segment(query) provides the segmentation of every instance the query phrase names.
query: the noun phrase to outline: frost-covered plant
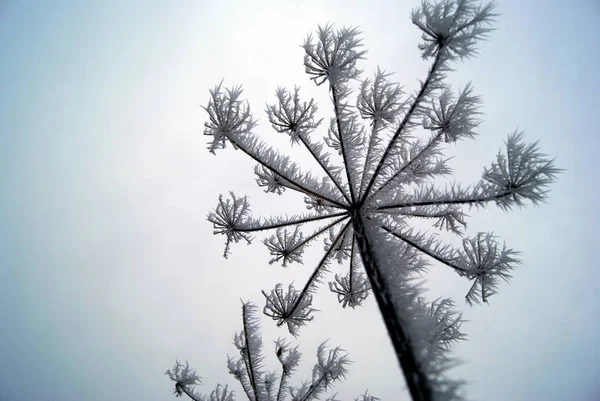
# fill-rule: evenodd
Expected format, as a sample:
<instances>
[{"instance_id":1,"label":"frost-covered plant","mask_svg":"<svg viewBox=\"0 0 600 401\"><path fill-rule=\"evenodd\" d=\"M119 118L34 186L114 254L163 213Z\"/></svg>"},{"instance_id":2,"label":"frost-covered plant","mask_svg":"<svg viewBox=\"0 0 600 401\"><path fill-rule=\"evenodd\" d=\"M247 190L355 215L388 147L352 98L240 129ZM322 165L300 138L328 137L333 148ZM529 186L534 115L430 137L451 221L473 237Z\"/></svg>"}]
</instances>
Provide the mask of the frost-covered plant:
<instances>
[{"instance_id":1,"label":"frost-covered plant","mask_svg":"<svg viewBox=\"0 0 600 401\"><path fill-rule=\"evenodd\" d=\"M302 145L320 168L315 173L302 170L292 159L260 140L255 133L256 122L247 104L241 98L241 88L226 89L220 84L210 91L204 134L212 137L209 148L212 153L229 143L258 163L255 170L258 184L268 192L280 195L288 189L304 196L308 212L290 217L252 217L247 197L220 198L216 209L207 216L216 233L226 235L225 257L229 254L231 242L250 241L253 235L271 229L275 233L264 241L274 261L286 265L301 261L307 244L323 236L326 250L302 289L278 285L272 292L263 292L266 298L265 313L297 335L298 329L313 318L312 296L333 261L348 262L348 274L336 276L329 286L343 306L359 306L370 292L374 293L413 400L460 400L460 383L446 378L445 371L453 363L445 353L451 343L464 337L460 332L461 319L447 299L428 304L423 300L423 290L415 276L425 271L431 261L443 264L473 283L465 298L469 304L485 302L498 290L499 282L508 280L512 269L519 263L516 253L488 232L464 238L462 249L443 242L436 234L416 230L414 219L431 220L433 226L464 237L467 207L485 207L492 203L505 210L545 201L549 186L559 171L535 143L526 143L522 133L509 134L505 148L484 172L480 181L468 187L453 182L442 188L434 183L453 172L443 156L444 144L474 138L479 123L479 100L470 84L455 93L446 82L446 76L455 62L475 56L477 42L485 38L492 28L494 3L479 4L472 0L443 0L435 2L425 1L412 14L412 21L422 33L420 48L424 59L432 61L426 76L414 93L406 94L379 68L372 79L364 79L357 86L357 102L352 104L353 82L362 75L356 64L365 55L358 28L321 27L304 41L304 67L316 85L327 84L334 114L321 137L315 134L321 123L314 100L302 101L298 89L276 91L276 103L267 107L268 120L276 131L288 136L292 143ZM306 233L299 229L319 225L316 230Z\"/></svg>"},{"instance_id":2,"label":"frost-covered plant","mask_svg":"<svg viewBox=\"0 0 600 401\"><path fill-rule=\"evenodd\" d=\"M242 308L243 329L234 335L234 344L240 354L238 358L229 357L227 363L229 371L241 385L244 393L249 401L305 401L316 400L332 388L335 383L344 379L350 362L346 353L340 347L328 348L325 342L317 348L317 361L313 367L311 379L303 381L299 386L290 386L289 380L299 363L301 355L297 346L293 347L281 338L275 341L275 353L280 365L280 372L268 371L264 369L262 349L262 341L257 317L255 316L256 306L250 303L243 303ZM194 387L201 383L201 379L187 363L184 365L177 361L172 369L165 372L175 384L174 394L179 397L184 394L196 401L234 401L234 393L225 386L218 385L209 395L199 394ZM366 401L374 401L378 398L365 394L361 398Z\"/></svg>"}]
</instances>

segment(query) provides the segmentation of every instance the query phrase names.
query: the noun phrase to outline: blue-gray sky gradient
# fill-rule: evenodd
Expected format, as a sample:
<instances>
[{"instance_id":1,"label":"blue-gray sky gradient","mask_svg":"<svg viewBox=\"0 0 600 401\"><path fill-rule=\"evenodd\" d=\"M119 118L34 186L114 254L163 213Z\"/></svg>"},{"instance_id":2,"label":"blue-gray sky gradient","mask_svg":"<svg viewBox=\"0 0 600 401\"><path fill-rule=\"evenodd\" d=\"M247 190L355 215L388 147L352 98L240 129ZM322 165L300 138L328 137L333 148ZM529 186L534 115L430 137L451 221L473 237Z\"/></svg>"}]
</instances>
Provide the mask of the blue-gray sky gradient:
<instances>
[{"instance_id":1,"label":"blue-gray sky gradient","mask_svg":"<svg viewBox=\"0 0 600 401\"><path fill-rule=\"evenodd\" d=\"M377 65L396 73L394 78L411 90L426 71L416 47L419 36L407 18L416 1L245 2L75 1L10 1L0 8L0 374L0 400L97 401L129 399L168 400L173 386L162 373L177 359L188 359L203 377L207 393L219 382L236 385L226 371L226 353L235 352L230 339L240 323L239 297L262 302L259 290L306 277L311 262L285 270L269 264L265 247L234 245L232 258L222 259L222 238L214 237L205 215L228 189L251 195L255 211L286 210L277 197L264 195L254 184L251 163L231 150L210 156L201 134L208 89L225 77L228 84L242 83L263 131L270 131L262 112L277 86L299 84L319 101L324 118L331 111L323 88L314 88L303 71L301 43L307 33L325 22L361 26L369 51L364 65L367 75ZM468 308L461 302L469 284L439 266L430 279L431 297L452 296L465 311L469 341L456 347L456 356L466 362L452 373L469 381L469 396L484 400L593 400L600 396L600 301L600 274L597 266L598 186L599 116L600 8L597 1L499 1L498 29L482 47L478 58L459 65L450 82L459 86L471 81L484 103L480 138L454 146L456 176L463 184L476 181L511 131L520 127L566 170L552 190L549 204L505 214L495 209L472 211L469 232L492 230L523 254L523 265L487 306ZM385 401L396 400L403 383L373 301L359 311L342 311L326 289L316 299L320 313L299 338L305 364L297 379L305 378L318 341L328 338L347 349L355 362L346 383L341 385L340 399L349 399L368 389ZM265 346L285 333L263 318Z\"/></svg>"}]
</instances>

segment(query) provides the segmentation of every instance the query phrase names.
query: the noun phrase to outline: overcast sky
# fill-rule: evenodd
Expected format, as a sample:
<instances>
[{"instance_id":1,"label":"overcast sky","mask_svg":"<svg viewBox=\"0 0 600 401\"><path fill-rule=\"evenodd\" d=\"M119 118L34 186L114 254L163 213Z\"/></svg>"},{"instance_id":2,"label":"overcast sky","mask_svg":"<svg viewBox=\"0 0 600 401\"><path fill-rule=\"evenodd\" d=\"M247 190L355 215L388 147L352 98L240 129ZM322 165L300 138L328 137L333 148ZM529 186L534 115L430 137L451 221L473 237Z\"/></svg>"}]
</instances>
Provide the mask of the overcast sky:
<instances>
[{"instance_id":1,"label":"overcast sky","mask_svg":"<svg viewBox=\"0 0 600 401\"><path fill-rule=\"evenodd\" d=\"M363 65L368 74L378 65L395 73L394 79L412 90L427 72L417 49L419 36L408 17L418 1L171 1L0 1L0 401L47 401L166 400L172 398L172 384L163 373L178 359L190 361L204 379L203 391L209 392L219 382L238 390L238 401L245 398L226 369L226 354L236 353L230 339L240 327L240 298L264 304L259 290L295 280L300 285L309 274L312 264L270 267L265 246L236 244L230 259L222 259L223 238L214 236L205 215L215 206L220 193L250 194L256 212L287 211L289 196L266 195L254 184L253 165L232 148L211 156L202 133L209 88L224 78L228 84L243 83L263 134L271 131L262 111L278 85L301 85L305 94L319 100L323 117L331 116L325 88L316 88L304 73L301 44L306 34L325 22L361 26L369 53ZM600 6L598 1L499 1L497 29L483 45L478 58L457 66L449 81L457 87L471 81L484 103L481 136L451 148L458 181L475 183L511 131L521 128L566 170L553 187L548 205L505 213L494 209L470 212L469 233L491 230L524 255L510 285L503 284L488 306L467 307L462 300L470 284L436 264L429 277L430 298L454 297L470 322L463 327L471 339L455 348L455 355L465 363L450 374L469 380L468 395L479 400L600 400L600 270L598 266L598 181L600 86L597 72L600 59ZM347 401L368 389L384 401L409 399L373 298L361 310L343 310L325 287L314 300L321 311L299 337L304 363L293 383L307 378L318 342L327 339L346 348L354 362L346 382L339 385L339 398ZM275 369L272 340L286 333L265 317L261 318L268 363Z\"/></svg>"}]
</instances>

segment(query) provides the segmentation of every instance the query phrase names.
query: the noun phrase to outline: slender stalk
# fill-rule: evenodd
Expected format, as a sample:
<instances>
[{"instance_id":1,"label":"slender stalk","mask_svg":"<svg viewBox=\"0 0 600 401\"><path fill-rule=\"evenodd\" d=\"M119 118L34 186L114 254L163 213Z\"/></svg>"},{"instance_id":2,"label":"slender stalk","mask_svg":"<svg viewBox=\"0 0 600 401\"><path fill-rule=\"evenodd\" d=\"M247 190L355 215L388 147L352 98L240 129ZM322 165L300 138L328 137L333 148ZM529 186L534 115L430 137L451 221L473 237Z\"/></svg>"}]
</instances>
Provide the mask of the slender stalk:
<instances>
[{"instance_id":1,"label":"slender stalk","mask_svg":"<svg viewBox=\"0 0 600 401\"><path fill-rule=\"evenodd\" d=\"M377 210L381 211L398 208L420 206L440 205L463 204L470 204L487 202L496 200L500 200L505 197L512 195L514 193L511 191L505 191L494 195L483 197L467 198L463 198L444 200L419 201L402 203L395 204L382 206L378 207Z\"/></svg>"},{"instance_id":2,"label":"slender stalk","mask_svg":"<svg viewBox=\"0 0 600 401\"><path fill-rule=\"evenodd\" d=\"M324 265L338 243L343 237L345 233L348 229L352 221L348 221L348 222L340 232L332 244L326 252L306 283L290 312L289 315L292 315L300 303L303 298L308 292L313 283L319 275Z\"/></svg>"},{"instance_id":3,"label":"slender stalk","mask_svg":"<svg viewBox=\"0 0 600 401\"><path fill-rule=\"evenodd\" d=\"M246 383L240 378L238 378L238 380L240 383L248 399L248 400L252 400L252 394L251 389L248 388Z\"/></svg>"},{"instance_id":4,"label":"slender stalk","mask_svg":"<svg viewBox=\"0 0 600 401\"><path fill-rule=\"evenodd\" d=\"M381 228L384 230L418 250L439 262L448 266L458 271L465 273L467 272L465 269L437 255L426 248L415 242L405 237L400 234L395 232L388 227L384 226Z\"/></svg>"},{"instance_id":5,"label":"slender stalk","mask_svg":"<svg viewBox=\"0 0 600 401\"><path fill-rule=\"evenodd\" d=\"M432 81L435 74L436 73L441 61L442 48L440 48L429 71L427 78L423 83L420 90L403 119L383 154L365 190L359 205L361 208L369 196L369 192L374 184L379 174L398 138L401 135L408 125L413 114L423 99L428 88Z\"/></svg>"},{"instance_id":6,"label":"slender stalk","mask_svg":"<svg viewBox=\"0 0 600 401\"><path fill-rule=\"evenodd\" d=\"M250 350L250 347L248 342L248 338L249 334L247 328L247 316L246 307L244 304L243 311L244 340L246 345L247 355L247 367L249 379L251 386L253 390L254 396L255 401L259 401L258 396L258 391L256 383L256 380L254 372L254 364Z\"/></svg>"},{"instance_id":7,"label":"slender stalk","mask_svg":"<svg viewBox=\"0 0 600 401\"><path fill-rule=\"evenodd\" d=\"M326 201L344 209L348 206L341 203L322 194L313 191L293 180L275 169L259 157L255 155L238 142L232 138L228 137L232 144L240 149L254 160L265 167L284 178L286 180L291 183L303 192L307 194Z\"/></svg>"},{"instance_id":8,"label":"slender stalk","mask_svg":"<svg viewBox=\"0 0 600 401\"><path fill-rule=\"evenodd\" d=\"M285 387L285 383L288 376L289 378L289 374L285 368L282 363L282 373L277 394L276 401L282 401L283 390Z\"/></svg>"},{"instance_id":9,"label":"slender stalk","mask_svg":"<svg viewBox=\"0 0 600 401\"><path fill-rule=\"evenodd\" d=\"M346 202L350 203L350 200L339 182L335 179L333 175L317 156L316 154L310 146L310 143L303 136L299 135L300 140L305 146L313 157L338 189L343 196Z\"/></svg>"},{"instance_id":10,"label":"slender stalk","mask_svg":"<svg viewBox=\"0 0 600 401\"><path fill-rule=\"evenodd\" d=\"M306 394L304 398L302 398L302 401L306 401L309 400L313 392L315 392L318 387L324 379L324 376L320 376L316 384L311 384L309 390Z\"/></svg>"},{"instance_id":11,"label":"slender stalk","mask_svg":"<svg viewBox=\"0 0 600 401\"><path fill-rule=\"evenodd\" d=\"M178 382L176 385L177 389L178 388L182 391L191 399L195 401L201 401L201 399L195 397L193 393L185 386L181 385ZM178 394L177 396L179 396Z\"/></svg>"},{"instance_id":12,"label":"slender stalk","mask_svg":"<svg viewBox=\"0 0 600 401\"><path fill-rule=\"evenodd\" d=\"M412 217L427 218L439 218L444 217L449 215L449 213L447 212L431 213L431 214L412 212L406 211L408 212L399 211L398 214L404 216Z\"/></svg>"},{"instance_id":13,"label":"slender stalk","mask_svg":"<svg viewBox=\"0 0 600 401\"><path fill-rule=\"evenodd\" d=\"M237 232L254 232L273 229L280 228L312 222L335 217L347 216L347 212L339 212L331 214L322 216L313 216L296 220L270 224L262 226L254 227L243 227L234 229Z\"/></svg>"},{"instance_id":14,"label":"slender stalk","mask_svg":"<svg viewBox=\"0 0 600 401\"><path fill-rule=\"evenodd\" d=\"M353 283L355 271L355 243L356 235L354 231L353 232L353 237L351 249L350 263L349 276L349 288L352 292L354 288Z\"/></svg>"},{"instance_id":15,"label":"slender stalk","mask_svg":"<svg viewBox=\"0 0 600 401\"><path fill-rule=\"evenodd\" d=\"M371 198L378 194L382 190L397 178L401 174L415 162L428 150L438 141L442 134L442 131L440 130L437 135L433 137L429 143L419 151L417 155L404 165L395 173L382 185L375 190L369 195Z\"/></svg>"},{"instance_id":16,"label":"slender stalk","mask_svg":"<svg viewBox=\"0 0 600 401\"><path fill-rule=\"evenodd\" d=\"M301 242L296 246L289 251L293 252L305 245L322 234L329 229L341 222L349 216L345 215L341 218L336 220L320 229L311 235Z\"/></svg>"},{"instance_id":17,"label":"slender stalk","mask_svg":"<svg viewBox=\"0 0 600 401\"><path fill-rule=\"evenodd\" d=\"M368 146L366 153L365 160L363 168L363 172L360 185L360 189L359 196L363 196L364 192L364 188L366 177L367 177L368 167L371 161L372 150L375 142L377 138L377 133L379 129L378 124L379 120L375 119L373 123L373 127L372 128Z\"/></svg>"},{"instance_id":18,"label":"slender stalk","mask_svg":"<svg viewBox=\"0 0 600 401\"><path fill-rule=\"evenodd\" d=\"M346 154L346 149L344 143L344 139L341 127L341 113L339 107L335 86L333 84L331 87L332 98L333 102L337 128L340 139L340 143L342 154L344 164L348 182L351 199L351 204L356 204L356 199L352 181L350 173L350 165L348 162L348 158Z\"/></svg>"}]
</instances>

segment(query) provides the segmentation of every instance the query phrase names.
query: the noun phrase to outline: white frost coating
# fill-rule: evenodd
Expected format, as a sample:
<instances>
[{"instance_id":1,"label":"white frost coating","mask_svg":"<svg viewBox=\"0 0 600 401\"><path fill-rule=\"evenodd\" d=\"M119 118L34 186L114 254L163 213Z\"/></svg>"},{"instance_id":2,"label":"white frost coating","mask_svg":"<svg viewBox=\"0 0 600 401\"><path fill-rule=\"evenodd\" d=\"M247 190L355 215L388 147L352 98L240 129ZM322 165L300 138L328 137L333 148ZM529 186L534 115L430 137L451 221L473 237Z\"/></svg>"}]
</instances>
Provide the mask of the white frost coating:
<instances>
[{"instance_id":1,"label":"white frost coating","mask_svg":"<svg viewBox=\"0 0 600 401\"><path fill-rule=\"evenodd\" d=\"M290 334L297 337L299 328L313 319L312 313L317 310L312 307L312 295L301 296L301 292L295 289L291 283L286 293L280 283L268 294L263 290L266 301L264 309L265 314L277 321L278 327L286 323Z\"/></svg>"},{"instance_id":2,"label":"white frost coating","mask_svg":"<svg viewBox=\"0 0 600 401\"><path fill-rule=\"evenodd\" d=\"M354 308L360 306L367 297L370 290L370 286L368 281L363 272L356 272L353 278L350 272L344 276L337 274L335 276L335 281L329 282L329 287L331 291L337 294L337 298L344 309L348 306Z\"/></svg>"},{"instance_id":3,"label":"white frost coating","mask_svg":"<svg viewBox=\"0 0 600 401\"><path fill-rule=\"evenodd\" d=\"M559 171L536 143L528 144L521 133L509 134L505 151L501 151L479 181L467 186L449 179L444 187L432 183L453 174L444 152L447 143L476 138L481 101L470 84L455 93L447 82L447 74L458 61L475 55L479 41L488 35L495 15L493 2L484 4L471 0L442 0L434 2L424 1L412 14L413 22L422 34L421 55L432 63L416 91L404 94L399 84L392 82L389 74L378 69L373 78L361 80L356 99L352 91L362 72L356 67L365 54L358 28L321 27L303 43L305 71L318 86L327 82L332 114L324 128L314 100L302 100L299 89L277 88L275 103L267 106L266 114L272 127L308 153L316 163L319 175L304 171L288 157L261 141L255 131L256 121L241 96L241 88L225 89L220 85L211 90L205 134L211 137L210 151L226 147L227 142L256 161L257 182L268 194L299 193L310 213L282 217L252 218L247 197L220 198L216 209L208 215L216 233L226 236L225 257L232 242L251 242L251 235L274 229L274 233L263 241L272 257L271 262L300 263L307 245L318 238L324 240L324 254L301 290L279 284L272 292L263 291L266 301L264 312L297 336L301 327L313 318L312 296L327 273L332 259L349 266L347 275L338 275L328 286L345 308L359 306L370 293L374 293L413 400L460 400L461 382L447 378L446 372L454 362L447 354L449 344L465 337L459 331L462 321L449 299L424 304L422 287L413 278L433 262L447 267L473 283L465 299L470 304L488 301L519 263L517 252L505 246L490 233L468 233L466 211L472 206L485 208L492 203L507 211L514 207L543 203ZM442 242L435 233L415 230L414 220L430 220L432 227L462 236L462 248ZM308 234L302 229L311 222L320 227ZM298 400L307 395L299 388L291 397Z\"/></svg>"},{"instance_id":4,"label":"white frost coating","mask_svg":"<svg viewBox=\"0 0 600 401\"><path fill-rule=\"evenodd\" d=\"M234 335L234 344L238 352L239 357L229 357L227 363L230 374L239 382L248 401L311 401L320 399L324 392L328 391L337 383L344 379L350 362L344 350L339 347L329 348L326 342L321 343L317 350L317 360L312 369L311 377L298 386L291 386L288 381L297 368L301 355L297 346L293 347L283 339L276 339L274 352L280 366L280 371L264 371L262 341L256 313L256 306L250 303L242 303L242 330ZM234 401L234 392L229 390L227 386L218 385L209 395L198 393L194 387L202 383L194 371L186 362L185 366L177 361L172 369L165 373L175 384L174 394L178 397L185 395L195 401ZM376 401L376 397L362 398L366 401Z\"/></svg>"},{"instance_id":5,"label":"white frost coating","mask_svg":"<svg viewBox=\"0 0 600 401\"><path fill-rule=\"evenodd\" d=\"M427 267L427 262L415 249L406 244L399 246L382 233L380 227L386 223L373 221L367 227L367 236L379 239L373 248L393 303L399 319L407 330L409 345L416 356L417 362L430 383L432 391L432 400L439 401L463 400L464 381L448 378L448 369L454 366L456 362L449 353L449 346L455 342L465 339L465 335L460 332L462 321L461 315L452 310L453 304L449 299L438 300L428 305L421 296L424 290L416 272Z\"/></svg>"}]
</instances>

